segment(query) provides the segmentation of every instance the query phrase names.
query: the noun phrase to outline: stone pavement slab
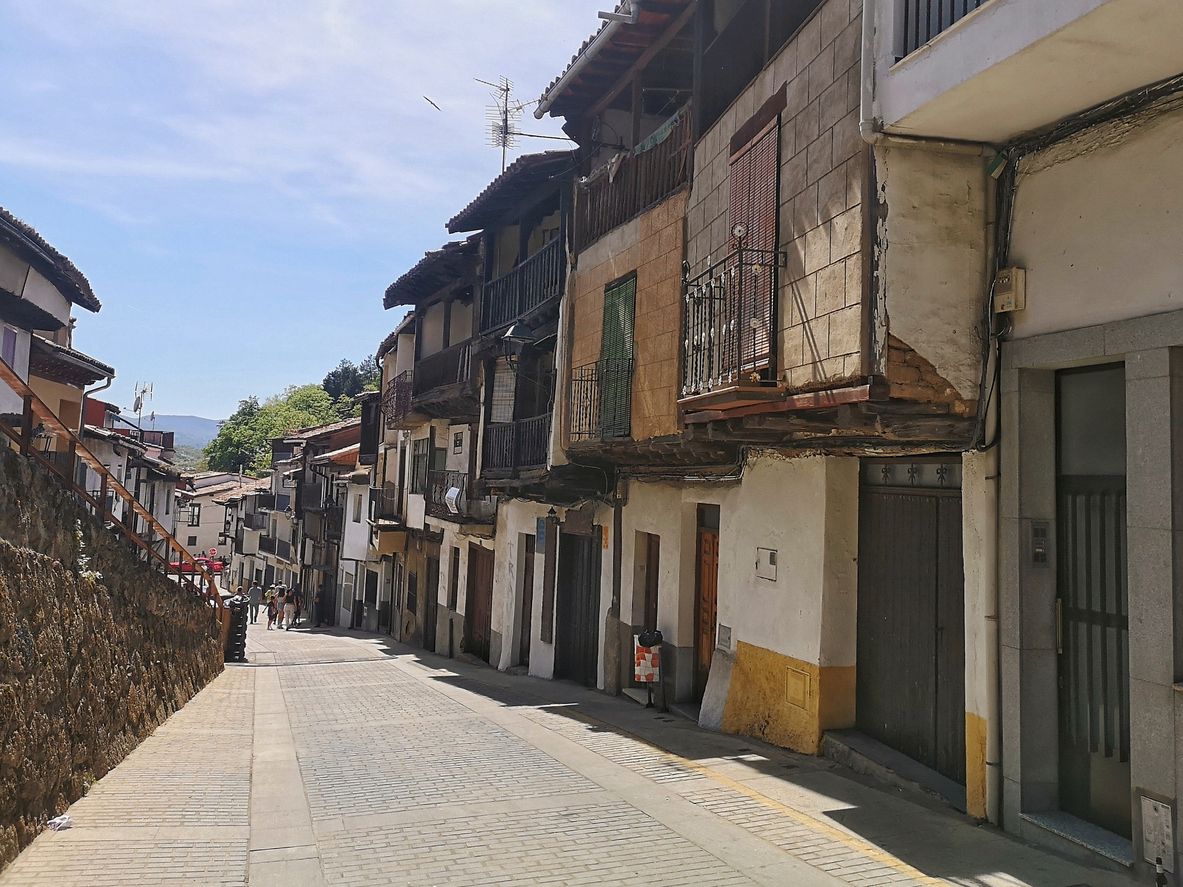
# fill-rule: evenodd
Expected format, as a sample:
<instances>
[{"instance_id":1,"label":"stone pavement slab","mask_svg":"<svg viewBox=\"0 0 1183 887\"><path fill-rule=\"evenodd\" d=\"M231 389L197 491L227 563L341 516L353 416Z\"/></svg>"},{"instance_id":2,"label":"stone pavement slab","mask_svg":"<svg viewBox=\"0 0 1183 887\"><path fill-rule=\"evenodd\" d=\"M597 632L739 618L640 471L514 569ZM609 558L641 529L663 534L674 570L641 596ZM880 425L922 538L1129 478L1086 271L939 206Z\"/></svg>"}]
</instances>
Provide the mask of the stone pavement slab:
<instances>
[{"instance_id":1,"label":"stone pavement slab","mask_svg":"<svg viewBox=\"0 0 1183 887\"><path fill-rule=\"evenodd\" d=\"M942 806L901 794L822 760L792 754L748 739L703 731L687 721L574 685L515 676L402 647L383 637L328 631L268 632L258 624L248 632L248 666L231 666L69 809L75 828L41 835L0 877L0 887L110 885L284 885L664 885L981 885L985 887L1114 887L1128 883L1118 872L1079 865L972 822Z\"/></svg>"}]
</instances>

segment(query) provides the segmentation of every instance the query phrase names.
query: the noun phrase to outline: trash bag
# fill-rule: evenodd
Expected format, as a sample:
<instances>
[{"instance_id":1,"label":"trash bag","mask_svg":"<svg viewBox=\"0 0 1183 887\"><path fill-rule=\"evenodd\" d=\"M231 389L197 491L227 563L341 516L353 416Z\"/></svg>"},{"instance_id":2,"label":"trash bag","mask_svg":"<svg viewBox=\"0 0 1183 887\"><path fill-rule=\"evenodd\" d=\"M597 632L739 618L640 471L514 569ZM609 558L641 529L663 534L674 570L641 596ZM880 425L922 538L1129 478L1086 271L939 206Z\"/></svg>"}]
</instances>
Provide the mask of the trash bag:
<instances>
[{"instance_id":1,"label":"trash bag","mask_svg":"<svg viewBox=\"0 0 1183 887\"><path fill-rule=\"evenodd\" d=\"M663 643L663 636L660 630L646 630L640 633L637 641L639 646L649 648L659 646Z\"/></svg>"}]
</instances>

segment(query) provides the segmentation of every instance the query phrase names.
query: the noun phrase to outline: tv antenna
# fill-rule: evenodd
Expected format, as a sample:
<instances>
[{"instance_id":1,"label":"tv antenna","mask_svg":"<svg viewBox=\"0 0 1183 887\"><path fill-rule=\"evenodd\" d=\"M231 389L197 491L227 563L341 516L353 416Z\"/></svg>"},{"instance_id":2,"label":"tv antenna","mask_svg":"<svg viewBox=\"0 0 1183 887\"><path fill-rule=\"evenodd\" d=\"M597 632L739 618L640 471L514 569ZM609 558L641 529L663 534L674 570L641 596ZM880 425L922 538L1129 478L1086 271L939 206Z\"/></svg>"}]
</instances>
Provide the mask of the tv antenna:
<instances>
[{"instance_id":1,"label":"tv antenna","mask_svg":"<svg viewBox=\"0 0 1183 887\"><path fill-rule=\"evenodd\" d=\"M144 383L137 382L134 389L135 393L133 408L137 415L137 425L142 427L142 415L145 404L153 398L153 383L146 382ZM154 411L151 416L154 420Z\"/></svg>"},{"instance_id":2,"label":"tv antenna","mask_svg":"<svg viewBox=\"0 0 1183 887\"><path fill-rule=\"evenodd\" d=\"M519 139L524 138L571 141L568 137L521 132L517 126L526 108L537 103L537 100L524 103L512 98L514 83L505 76L500 76L496 83L474 77L475 81L491 88L494 102L486 109L486 117L489 127L489 143L492 147L501 149L502 157L502 172L506 171L508 150L517 146Z\"/></svg>"}]
</instances>

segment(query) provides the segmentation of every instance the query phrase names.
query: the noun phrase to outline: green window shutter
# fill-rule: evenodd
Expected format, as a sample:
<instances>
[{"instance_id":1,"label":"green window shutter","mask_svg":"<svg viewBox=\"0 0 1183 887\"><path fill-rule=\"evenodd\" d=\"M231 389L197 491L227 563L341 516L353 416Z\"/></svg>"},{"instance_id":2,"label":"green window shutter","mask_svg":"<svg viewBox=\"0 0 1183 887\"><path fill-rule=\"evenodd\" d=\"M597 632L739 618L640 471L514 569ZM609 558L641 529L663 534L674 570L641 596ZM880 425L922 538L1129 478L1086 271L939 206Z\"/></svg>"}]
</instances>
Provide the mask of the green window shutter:
<instances>
[{"instance_id":1,"label":"green window shutter","mask_svg":"<svg viewBox=\"0 0 1183 887\"><path fill-rule=\"evenodd\" d=\"M605 288L601 357L598 366L600 401L601 438L627 438L631 430L631 401L634 352L634 329L636 290L636 275L633 274Z\"/></svg>"}]
</instances>

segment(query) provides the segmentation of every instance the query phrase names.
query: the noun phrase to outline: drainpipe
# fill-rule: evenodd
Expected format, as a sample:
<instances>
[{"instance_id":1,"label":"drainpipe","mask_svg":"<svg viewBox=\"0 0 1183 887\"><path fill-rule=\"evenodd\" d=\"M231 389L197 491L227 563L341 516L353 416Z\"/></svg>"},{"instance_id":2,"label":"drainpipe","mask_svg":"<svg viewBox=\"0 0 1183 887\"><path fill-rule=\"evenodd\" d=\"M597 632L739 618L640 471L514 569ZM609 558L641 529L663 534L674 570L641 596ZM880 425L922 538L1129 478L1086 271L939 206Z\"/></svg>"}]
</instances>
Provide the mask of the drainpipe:
<instances>
[{"instance_id":1,"label":"drainpipe","mask_svg":"<svg viewBox=\"0 0 1183 887\"><path fill-rule=\"evenodd\" d=\"M986 591L986 607L983 616L986 674L984 678L987 691L983 715L986 720L986 810L988 822L1001 825L1002 762L1000 700L1001 692L999 661L999 571L998 566L1000 463L999 439L1001 386L997 387L993 396L987 399L982 441L995 442L983 449L985 479L984 504L993 516L982 530L982 576ZM997 232L997 191L988 173L984 172L986 209L985 227L987 299L992 298L993 288L989 283L995 275ZM1002 359L1000 350L991 343L986 350L986 378L992 378L997 369L996 362ZM986 335L993 335L993 311L987 305Z\"/></svg>"},{"instance_id":2,"label":"drainpipe","mask_svg":"<svg viewBox=\"0 0 1183 887\"><path fill-rule=\"evenodd\" d=\"M113 383L114 376L106 376L106 381L96 387L89 390L84 389L81 403L80 414L80 432L85 423L86 405L89 397L100 392L110 388Z\"/></svg>"}]
</instances>

